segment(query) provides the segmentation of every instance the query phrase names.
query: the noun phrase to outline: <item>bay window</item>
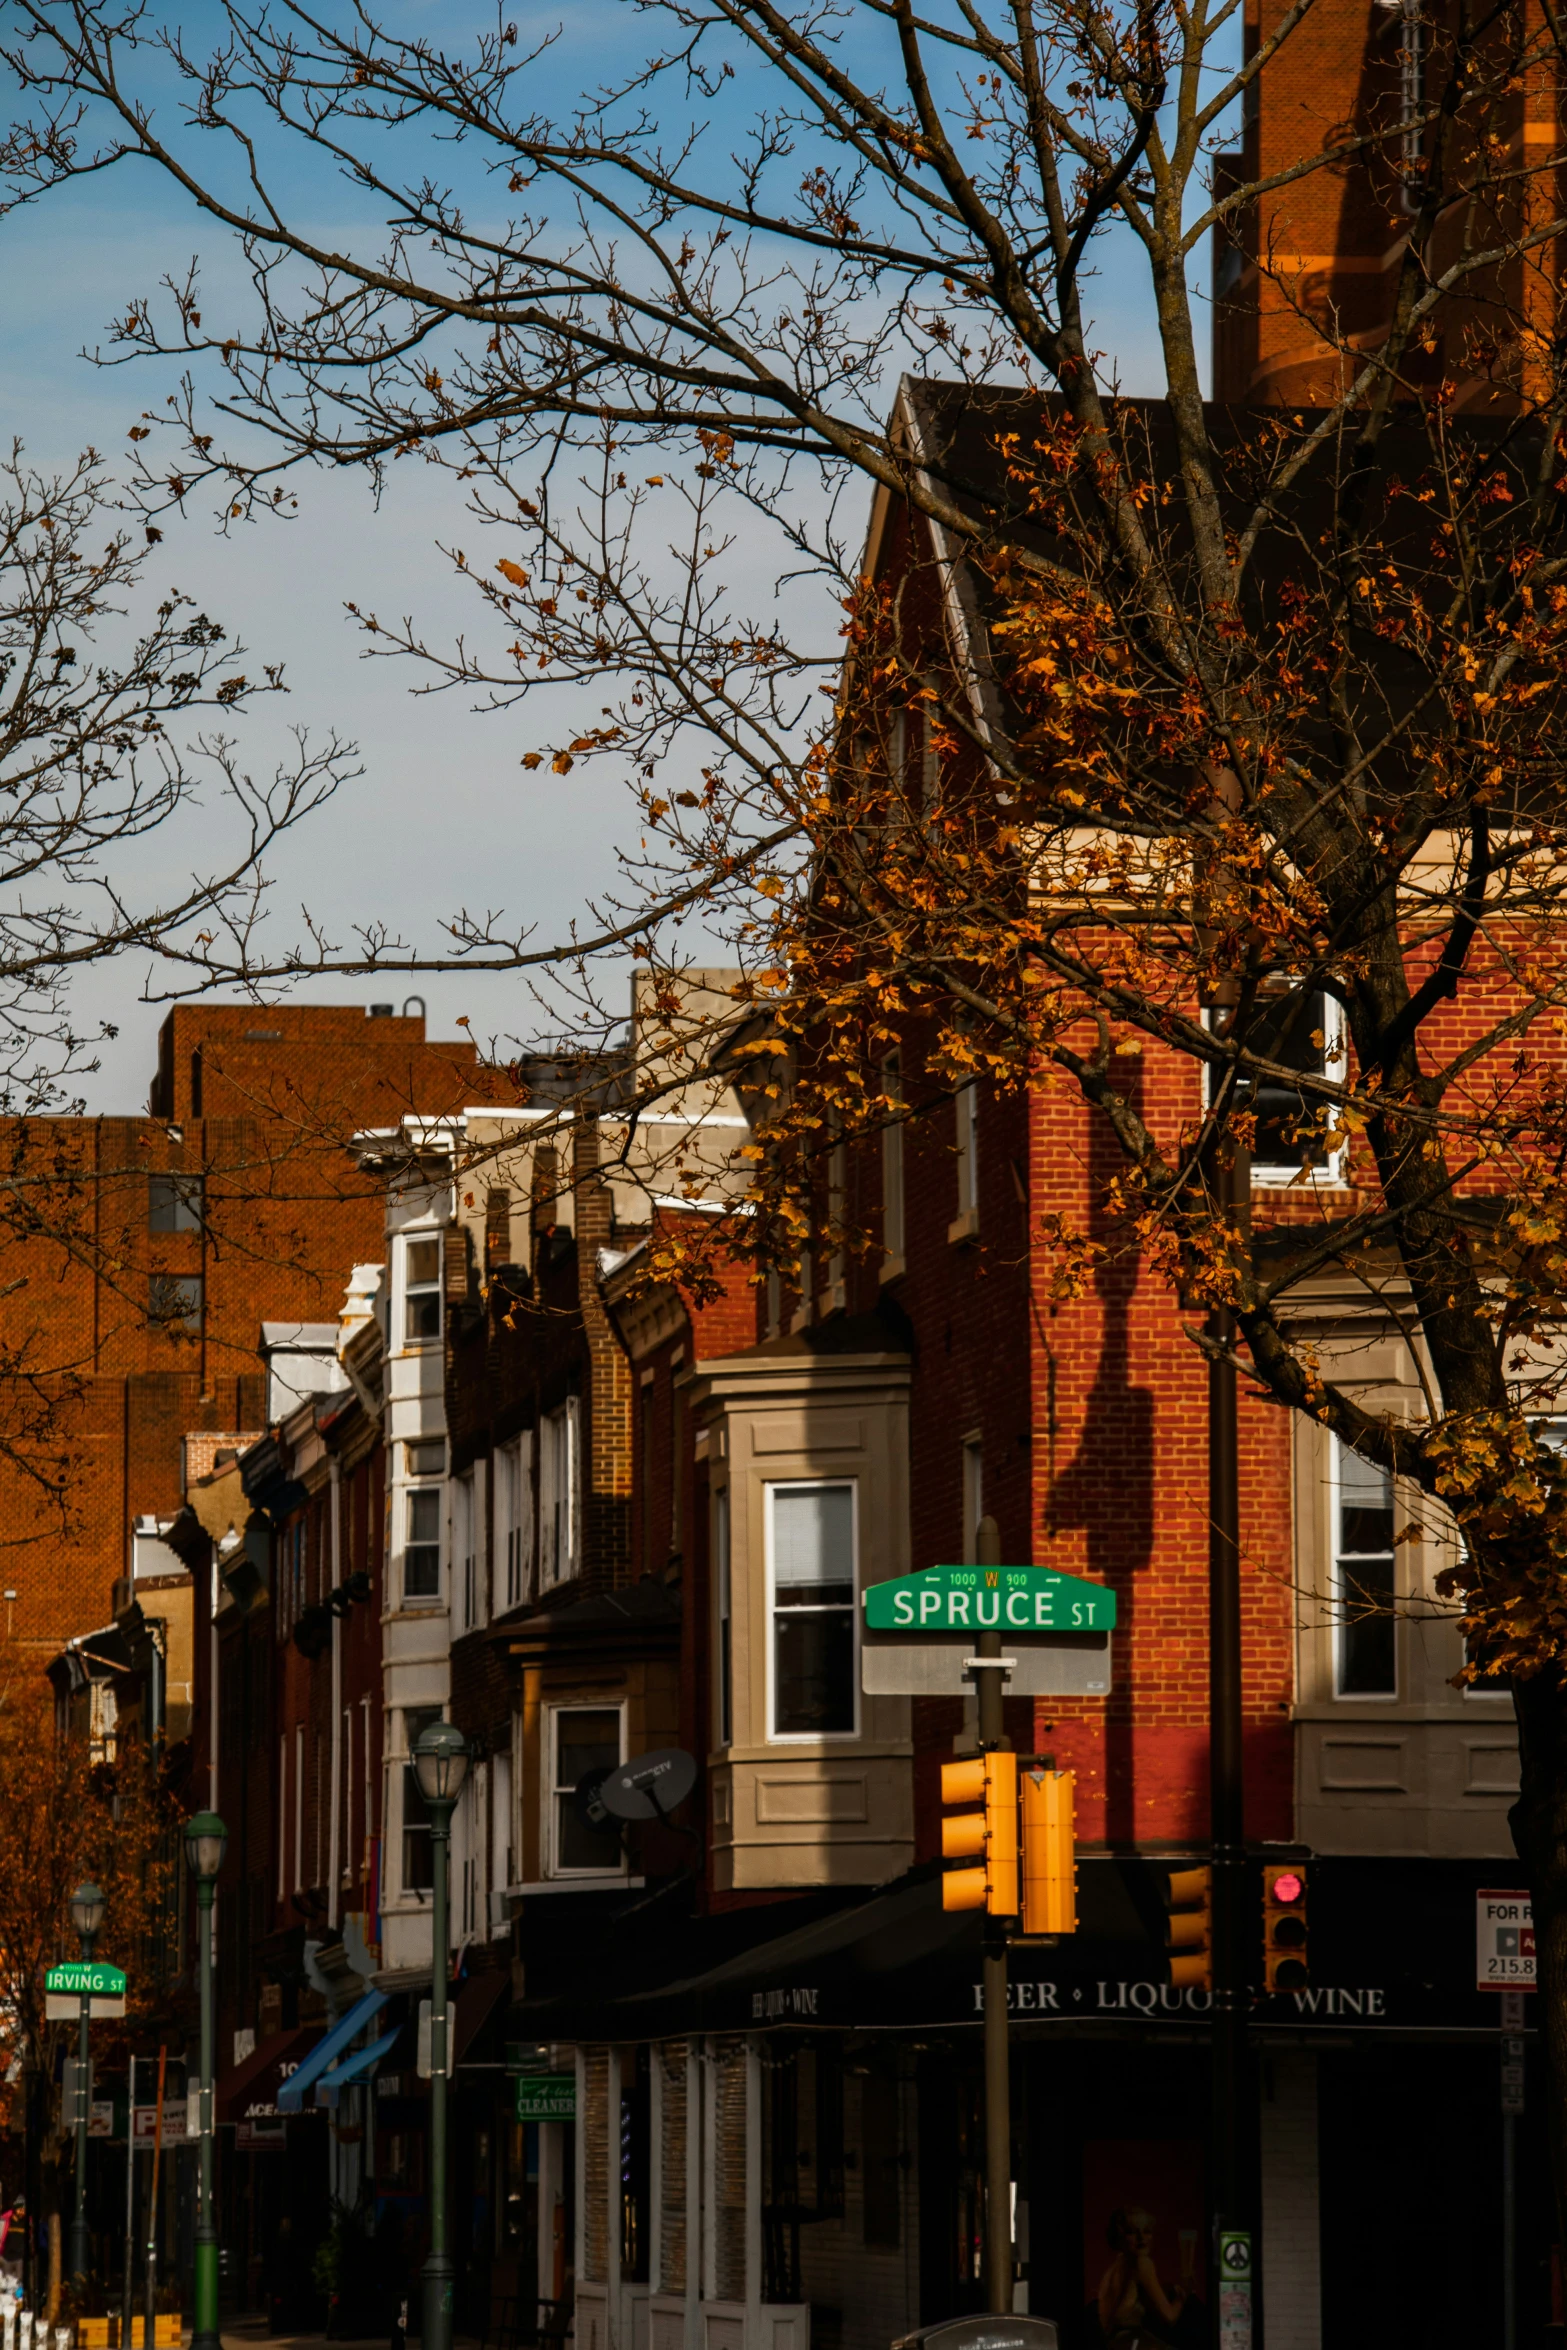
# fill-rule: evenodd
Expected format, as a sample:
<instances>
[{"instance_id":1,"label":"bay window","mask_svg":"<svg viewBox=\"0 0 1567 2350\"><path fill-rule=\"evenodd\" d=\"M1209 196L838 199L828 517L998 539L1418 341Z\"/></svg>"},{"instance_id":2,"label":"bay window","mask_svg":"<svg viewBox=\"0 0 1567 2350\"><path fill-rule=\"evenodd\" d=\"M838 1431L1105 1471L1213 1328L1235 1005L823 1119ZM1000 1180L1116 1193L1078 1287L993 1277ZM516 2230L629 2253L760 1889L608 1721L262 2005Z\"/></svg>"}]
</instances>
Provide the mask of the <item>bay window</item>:
<instances>
[{"instance_id":1,"label":"bay window","mask_svg":"<svg viewBox=\"0 0 1567 2350\"><path fill-rule=\"evenodd\" d=\"M767 1539L770 1612L770 1735L775 1739L854 1735L857 1728L856 1534L856 1484L849 1480L770 1484L767 1489Z\"/></svg>"}]
</instances>

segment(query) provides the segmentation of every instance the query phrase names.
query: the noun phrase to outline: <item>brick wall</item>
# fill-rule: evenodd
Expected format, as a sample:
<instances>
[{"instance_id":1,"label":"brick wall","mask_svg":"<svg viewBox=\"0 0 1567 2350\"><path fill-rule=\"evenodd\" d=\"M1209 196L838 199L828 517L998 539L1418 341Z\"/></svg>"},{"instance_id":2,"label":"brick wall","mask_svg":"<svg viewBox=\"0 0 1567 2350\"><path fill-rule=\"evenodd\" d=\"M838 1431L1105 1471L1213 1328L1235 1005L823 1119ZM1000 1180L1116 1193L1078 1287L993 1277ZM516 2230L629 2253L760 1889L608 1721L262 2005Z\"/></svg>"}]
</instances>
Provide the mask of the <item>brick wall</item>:
<instances>
[{"instance_id":1,"label":"brick wall","mask_svg":"<svg viewBox=\"0 0 1567 2350\"><path fill-rule=\"evenodd\" d=\"M107 1619L114 1579L124 1572L129 1519L179 1508L183 1435L261 1425L265 1410L256 1354L261 1321L335 1319L352 1263L382 1255L384 1208L379 1183L356 1170L343 1146L357 1126L391 1123L413 1107L436 1115L508 1088L466 1044L427 1045L421 1020L371 1021L353 1007L181 1007L165 1022L153 1095L158 1117L0 1121L0 1289L10 1289L0 1370L0 1542L9 1545L6 1585L17 1590L16 1633L42 1656ZM200 1229L151 1232L149 1178L168 1175L203 1186ZM201 1282L202 1311L195 1329L148 1326L153 1280Z\"/></svg>"}]
</instances>

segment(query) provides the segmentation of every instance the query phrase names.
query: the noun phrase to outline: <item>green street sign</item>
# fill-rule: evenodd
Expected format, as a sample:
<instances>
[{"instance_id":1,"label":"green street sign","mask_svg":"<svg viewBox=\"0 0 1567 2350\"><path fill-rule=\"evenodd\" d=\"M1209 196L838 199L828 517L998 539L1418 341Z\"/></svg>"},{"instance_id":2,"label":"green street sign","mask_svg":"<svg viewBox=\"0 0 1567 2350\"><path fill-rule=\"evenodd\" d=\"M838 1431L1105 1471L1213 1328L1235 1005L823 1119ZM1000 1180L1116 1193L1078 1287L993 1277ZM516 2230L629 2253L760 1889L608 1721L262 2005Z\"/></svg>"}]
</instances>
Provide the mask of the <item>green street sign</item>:
<instances>
[{"instance_id":1,"label":"green street sign","mask_svg":"<svg viewBox=\"0 0 1567 2350\"><path fill-rule=\"evenodd\" d=\"M127 1988L127 1977L121 1969L101 1962L76 1960L61 1963L49 1968L45 1978L46 1994L124 1998Z\"/></svg>"},{"instance_id":2,"label":"green street sign","mask_svg":"<svg viewBox=\"0 0 1567 2350\"><path fill-rule=\"evenodd\" d=\"M574 2121L576 2117L576 2087L573 2073L517 2077L515 2118L519 2123L545 2121Z\"/></svg>"},{"instance_id":3,"label":"green street sign","mask_svg":"<svg viewBox=\"0 0 1567 2350\"><path fill-rule=\"evenodd\" d=\"M869 1630L932 1634L997 1630L1009 1635L1109 1632L1117 1623L1114 1591L1085 1579L1034 1566L937 1566L918 1574L874 1583L864 1593L865 1623Z\"/></svg>"}]
</instances>

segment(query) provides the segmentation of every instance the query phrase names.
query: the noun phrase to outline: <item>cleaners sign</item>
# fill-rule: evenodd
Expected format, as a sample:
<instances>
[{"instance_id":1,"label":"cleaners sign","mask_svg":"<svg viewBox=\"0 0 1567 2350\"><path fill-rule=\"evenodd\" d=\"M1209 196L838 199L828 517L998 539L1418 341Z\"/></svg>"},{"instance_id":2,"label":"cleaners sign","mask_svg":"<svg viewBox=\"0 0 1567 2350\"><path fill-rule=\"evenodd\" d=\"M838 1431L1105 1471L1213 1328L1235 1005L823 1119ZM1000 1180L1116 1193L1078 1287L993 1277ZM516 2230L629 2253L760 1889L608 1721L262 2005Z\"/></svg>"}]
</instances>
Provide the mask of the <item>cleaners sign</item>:
<instances>
[{"instance_id":1,"label":"cleaners sign","mask_svg":"<svg viewBox=\"0 0 1567 2350\"><path fill-rule=\"evenodd\" d=\"M938 1566L914 1575L871 1584L864 1594L865 1619L868 1630L932 1635L996 1630L1013 1635L1108 1632L1116 1625L1116 1600L1112 1590L1082 1578L1031 1566Z\"/></svg>"}]
</instances>

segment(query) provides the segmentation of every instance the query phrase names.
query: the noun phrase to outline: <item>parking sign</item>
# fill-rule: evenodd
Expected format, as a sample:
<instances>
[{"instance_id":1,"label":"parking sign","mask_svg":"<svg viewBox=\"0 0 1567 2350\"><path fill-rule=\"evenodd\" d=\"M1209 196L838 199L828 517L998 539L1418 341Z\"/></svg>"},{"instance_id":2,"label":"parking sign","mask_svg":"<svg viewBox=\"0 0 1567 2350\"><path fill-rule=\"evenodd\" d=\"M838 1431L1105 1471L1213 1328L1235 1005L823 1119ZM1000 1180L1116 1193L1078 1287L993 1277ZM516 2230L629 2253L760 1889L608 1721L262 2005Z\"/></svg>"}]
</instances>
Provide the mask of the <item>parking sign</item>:
<instances>
[{"instance_id":1,"label":"parking sign","mask_svg":"<svg viewBox=\"0 0 1567 2350\"><path fill-rule=\"evenodd\" d=\"M1524 1890L1482 1889L1477 1894L1477 1988L1482 1991L1517 1991L1533 1989L1536 1983L1535 1938L1530 1895Z\"/></svg>"}]
</instances>

